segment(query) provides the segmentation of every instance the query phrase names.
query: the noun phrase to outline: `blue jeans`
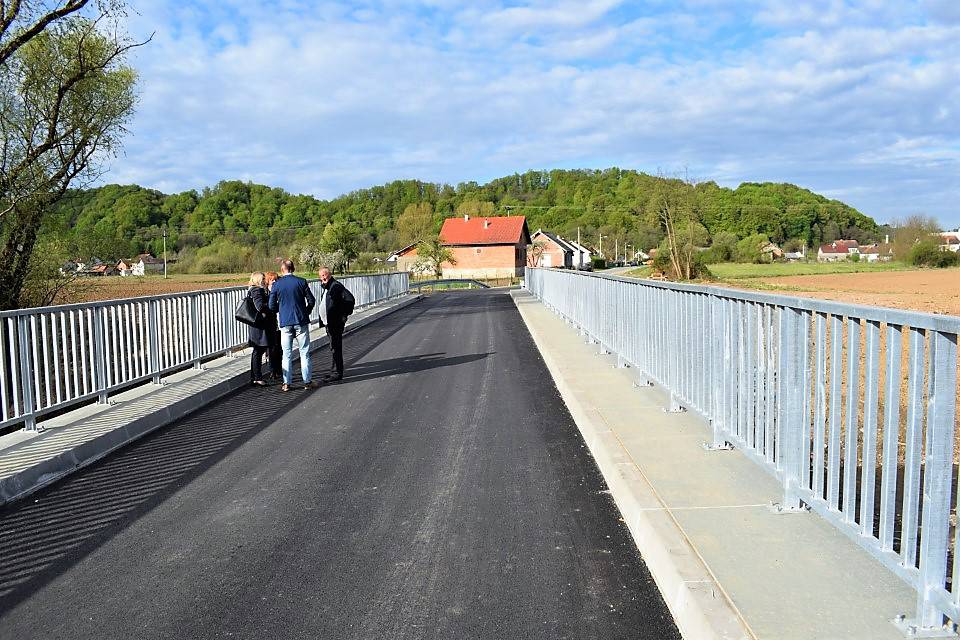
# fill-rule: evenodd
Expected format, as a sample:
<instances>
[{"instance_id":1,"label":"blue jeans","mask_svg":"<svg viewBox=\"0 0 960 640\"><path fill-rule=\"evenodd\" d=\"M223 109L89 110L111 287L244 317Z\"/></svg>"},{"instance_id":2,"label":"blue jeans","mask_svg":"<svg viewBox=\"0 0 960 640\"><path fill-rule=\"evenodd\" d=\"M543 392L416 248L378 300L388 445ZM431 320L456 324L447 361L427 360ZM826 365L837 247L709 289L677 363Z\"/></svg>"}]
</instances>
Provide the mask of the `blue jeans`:
<instances>
[{"instance_id":1,"label":"blue jeans","mask_svg":"<svg viewBox=\"0 0 960 640\"><path fill-rule=\"evenodd\" d=\"M311 382L310 345L310 336L308 324L281 327L282 368L284 383L290 385L293 381L293 355L294 341L296 341L300 354L301 376L305 384Z\"/></svg>"}]
</instances>

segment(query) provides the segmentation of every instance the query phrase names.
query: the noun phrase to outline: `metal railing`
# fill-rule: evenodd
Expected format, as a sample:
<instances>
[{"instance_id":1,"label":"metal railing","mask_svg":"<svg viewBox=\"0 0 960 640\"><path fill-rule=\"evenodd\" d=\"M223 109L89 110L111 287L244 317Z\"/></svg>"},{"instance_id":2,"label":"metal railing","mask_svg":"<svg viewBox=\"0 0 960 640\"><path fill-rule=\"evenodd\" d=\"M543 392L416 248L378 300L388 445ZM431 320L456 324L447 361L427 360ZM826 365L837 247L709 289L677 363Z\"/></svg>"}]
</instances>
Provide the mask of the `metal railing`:
<instances>
[{"instance_id":1,"label":"metal railing","mask_svg":"<svg viewBox=\"0 0 960 640\"><path fill-rule=\"evenodd\" d=\"M162 376L190 366L199 367L203 361L228 354L247 343L247 327L234 319L234 312L248 290L242 286L175 294L0 312L0 429L20 424L33 431L39 417L81 403L106 402L110 395L148 380L160 384ZM409 273L396 273L342 277L341 281L355 296L357 309L408 293ZM309 285L319 300L320 281L312 280ZM317 322L320 310L315 308L310 319Z\"/></svg>"},{"instance_id":2,"label":"metal railing","mask_svg":"<svg viewBox=\"0 0 960 640\"><path fill-rule=\"evenodd\" d=\"M917 606L914 618L897 620L906 635L935 636L951 630L960 618L960 563L953 560L959 537L956 525L957 344L960 318L695 285L673 284L555 270L527 268L525 287L625 365L636 369L645 382L658 383L671 393L671 410L690 409L710 420L714 448L736 447L781 481L783 489L782 511L811 508L917 590Z\"/></svg>"}]
</instances>

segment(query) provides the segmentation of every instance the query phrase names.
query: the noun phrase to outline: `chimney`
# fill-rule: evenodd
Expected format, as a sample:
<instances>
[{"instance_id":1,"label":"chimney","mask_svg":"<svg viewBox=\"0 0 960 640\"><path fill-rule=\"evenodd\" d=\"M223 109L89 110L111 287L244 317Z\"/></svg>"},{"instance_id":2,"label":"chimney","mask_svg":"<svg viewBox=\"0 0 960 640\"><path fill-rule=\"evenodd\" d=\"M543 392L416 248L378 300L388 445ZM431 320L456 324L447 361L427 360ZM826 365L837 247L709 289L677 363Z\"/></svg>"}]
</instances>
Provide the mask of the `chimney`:
<instances>
[{"instance_id":1,"label":"chimney","mask_svg":"<svg viewBox=\"0 0 960 640\"><path fill-rule=\"evenodd\" d=\"M488 229L489 228L491 223L490 222L489 220L484 220L483 227L484 229Z\"/></svg>"},{"instance_id":2,"label":"chimney","mask_svg":"<svg viewBox=\"0 0 960 640\"><path fill-rule=\"evenodd\" d=\"M470 220L470 216L468 214L464 214L463 218L465 222Z\"/></svg>"}]
</instances>

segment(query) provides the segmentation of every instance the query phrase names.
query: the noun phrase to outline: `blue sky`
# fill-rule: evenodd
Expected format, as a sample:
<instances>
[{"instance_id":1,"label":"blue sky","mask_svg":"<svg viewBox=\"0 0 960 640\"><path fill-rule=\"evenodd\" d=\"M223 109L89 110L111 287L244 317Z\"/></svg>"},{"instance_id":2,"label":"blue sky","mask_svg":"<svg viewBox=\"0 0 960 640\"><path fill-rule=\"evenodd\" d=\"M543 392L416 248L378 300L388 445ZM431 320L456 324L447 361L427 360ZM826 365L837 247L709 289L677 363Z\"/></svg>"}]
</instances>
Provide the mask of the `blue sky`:
<instances>
[{"instance_id":1,"label":"blue sky","mask_svg":"<svg viewBox=\"0 0 960 640\"><path fill-rule=\"evenodd\" d=\"M141 99L124 148L105 180L136 183L170 192L212 185L223 178L251 180L325 198L403 177L442 182L481 181L531 169L619 166L649 172L680 172L733 187L744 181L786 181L841 199L884 222L920 211L937 217L946 228L960 226L960 3L955 0L653 0L621 3L616 0L543 1L371 0L363 2L150 0L137 7L128 24L132 36L156 35L131 60L141 75Z\"/></svg>"}]
</instances>

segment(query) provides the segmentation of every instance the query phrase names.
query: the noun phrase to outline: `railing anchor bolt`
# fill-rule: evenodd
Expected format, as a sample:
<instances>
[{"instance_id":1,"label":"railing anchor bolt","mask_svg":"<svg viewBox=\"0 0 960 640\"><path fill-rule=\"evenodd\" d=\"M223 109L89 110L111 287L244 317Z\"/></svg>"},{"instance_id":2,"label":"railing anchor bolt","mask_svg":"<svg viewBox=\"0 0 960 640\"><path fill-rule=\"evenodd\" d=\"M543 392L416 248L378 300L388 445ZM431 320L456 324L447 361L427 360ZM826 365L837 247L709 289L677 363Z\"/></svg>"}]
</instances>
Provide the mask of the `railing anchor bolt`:
<instances>
[{"instance_id":1,"label":"railing anchor bolt","mask_svg":"<svg viewBox=\"0 0 960 640\"><path fill-rule=\"evenodd\" d=\"M769 506L770 511L777 514L787 514L804 513L809 512L810 508L806 504L802 503L797 507L787 506L781 503L771 502Z\"/></svg>"},{"instance_id":2,"label":"railing anchor bolt","mask_svg":"<svg viewBox=\"0 0 960 640\"><path fill-rule=\"evenodd\" d=\"M701 445L704 450L709 451L727 451L734 450L735 446L731 443L726 441L723 441L718 443L713 443L703 442Z\"/></svg>"}]
</instances>

